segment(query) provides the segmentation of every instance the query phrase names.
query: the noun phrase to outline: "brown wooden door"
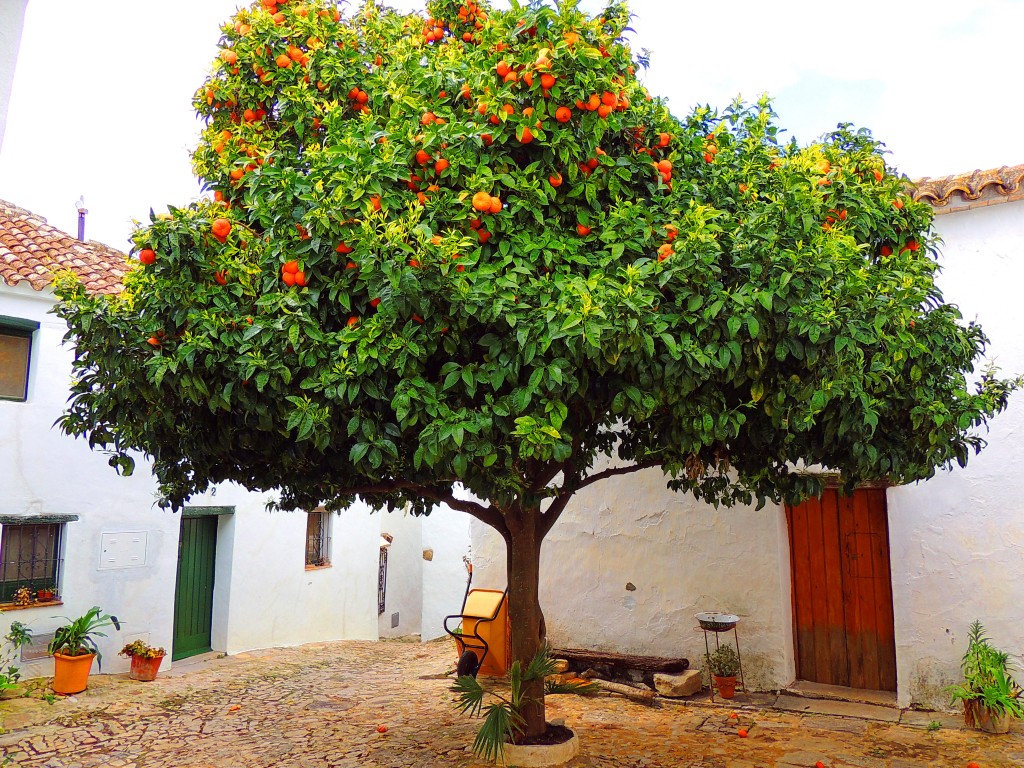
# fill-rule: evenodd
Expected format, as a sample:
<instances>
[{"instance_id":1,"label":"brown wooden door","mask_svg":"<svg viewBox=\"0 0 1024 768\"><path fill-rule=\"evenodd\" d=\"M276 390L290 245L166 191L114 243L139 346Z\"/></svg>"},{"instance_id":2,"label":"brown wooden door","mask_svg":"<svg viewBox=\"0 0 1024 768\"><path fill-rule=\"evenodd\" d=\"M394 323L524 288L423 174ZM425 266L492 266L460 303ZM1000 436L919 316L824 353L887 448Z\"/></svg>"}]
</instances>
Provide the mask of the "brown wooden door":
<instances>
[{"instance_id":1,"label":"brown wooden door","mask_svg":"<svg viewBox=\"0 0 1024 768\"><path fill-rule=\"evenodd\" d=\"M846 497L830 489L819 498L786 508L790 536L797 673L798 679L855 688L896 691L896 666L891 579L885 493L884 489L861 489Z\"/></svg>"}]
</instances>

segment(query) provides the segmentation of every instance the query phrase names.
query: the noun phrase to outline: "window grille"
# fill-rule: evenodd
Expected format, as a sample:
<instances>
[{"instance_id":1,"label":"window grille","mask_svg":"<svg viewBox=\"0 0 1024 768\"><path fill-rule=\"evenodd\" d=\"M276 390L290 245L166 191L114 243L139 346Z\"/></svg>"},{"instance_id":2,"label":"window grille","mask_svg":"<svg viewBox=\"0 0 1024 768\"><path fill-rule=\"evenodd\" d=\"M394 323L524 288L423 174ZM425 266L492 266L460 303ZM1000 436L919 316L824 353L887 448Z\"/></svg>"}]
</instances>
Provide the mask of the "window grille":
<instances>
[{"instance_id":1,"label":"window grille","mask_svg":"<svg viewBox=\"0 0 1024 768\"><path fill-rule=\"evenodd\" d=\"M385 547L380 547L380 553L378 579L378 615L383 615L385 612L386 586L387 578L387 567L388 549Z\"/></svg>"},{"instance_id":2,"label":"window grille","mask_svg":"<svg viewBox=\"0 0 1024 768\"><path fill-rule=\"evenodd\" d=\"M0 603L11 603L20 602L15 597L19 590L25 590L31 601L39 600L39 591L51 591L52 595L41 599L45 601L58 599L58 586L63 565L61 554L61 537L63 525L59 523L37 524L19 524L5 523L0 534Z\"/></svg>"},{"instance_id":3,"label":"window grille","mask_svg":"<svg viewBox=\"0 0 1024 768\"><path fill-rule=\"evenodd\" d=\"M320 510L307 513L305 565L309 567L322 567L330 565L330 523L328 513Z\"/></svg>"}]
</instances>

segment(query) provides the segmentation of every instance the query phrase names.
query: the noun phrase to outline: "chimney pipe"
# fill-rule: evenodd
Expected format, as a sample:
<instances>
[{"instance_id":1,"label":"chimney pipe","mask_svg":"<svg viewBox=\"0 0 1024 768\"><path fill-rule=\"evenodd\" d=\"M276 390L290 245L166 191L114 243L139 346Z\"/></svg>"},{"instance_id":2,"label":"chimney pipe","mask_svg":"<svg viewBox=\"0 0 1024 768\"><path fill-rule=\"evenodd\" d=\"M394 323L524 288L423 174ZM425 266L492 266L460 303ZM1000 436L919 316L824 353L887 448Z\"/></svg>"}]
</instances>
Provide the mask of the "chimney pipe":
<instances>
[{"instance_id":1,"label":"chimney pipe","mask_svg":"<svg viewBox=\"0 0 1024 768\"><path fill-rule=\"evenodd\" d=\"M78 212L78 240L85 243L85 216L88 212L85 206L84 196L80 196L76 204Z\"/></svg>"}]
</instances>

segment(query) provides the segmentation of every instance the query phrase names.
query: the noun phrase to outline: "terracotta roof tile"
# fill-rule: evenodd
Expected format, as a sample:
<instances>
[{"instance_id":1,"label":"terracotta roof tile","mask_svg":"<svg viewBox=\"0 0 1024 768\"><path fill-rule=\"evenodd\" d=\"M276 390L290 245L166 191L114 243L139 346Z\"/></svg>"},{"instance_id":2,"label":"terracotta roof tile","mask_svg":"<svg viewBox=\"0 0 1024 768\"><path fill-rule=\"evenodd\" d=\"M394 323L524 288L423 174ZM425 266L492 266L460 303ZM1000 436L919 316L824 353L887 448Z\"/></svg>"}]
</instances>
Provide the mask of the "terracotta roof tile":
<instances>
[{"instance_id":1,"label":"terracotta roof tile","mask_svg":"<svg viewBox=\"0 0 1024 768\"><path fill-rule=\"evenodd\" d=\"M948 208L952 211L1000 202L1024 199L1024 164L987 170L976 170L972 172L935 178L926 177L911 181L908 186L908 192L916 200L922 200L937 208Z\"/></svg>"},{"instance_id":2,"label":"terracotta roof tile","mask_svg":"<svg viewBox=\"0 0 1024 768\"><path fill-rule=\"evenodd\" d=\"M49 225L46 220L0 199L0 277L6 284L14 286L24 281L37 291L51 284L53 272L62 269L70 269L78 275L89 291L96 293L115 293L121 291L123 278L129 269L128 258L124 253L96 241L81 242L72 236Z\"/></svg>"}]
</instances>

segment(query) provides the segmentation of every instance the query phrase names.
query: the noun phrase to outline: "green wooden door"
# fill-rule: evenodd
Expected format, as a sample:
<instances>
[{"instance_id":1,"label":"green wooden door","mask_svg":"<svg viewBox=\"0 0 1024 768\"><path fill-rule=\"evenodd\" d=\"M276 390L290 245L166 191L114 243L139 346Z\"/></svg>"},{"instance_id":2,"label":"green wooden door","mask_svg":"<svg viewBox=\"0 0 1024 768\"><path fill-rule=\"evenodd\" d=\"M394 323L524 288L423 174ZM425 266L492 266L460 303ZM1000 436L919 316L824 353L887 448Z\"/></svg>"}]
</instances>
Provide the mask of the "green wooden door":
<instances>
[{"instance_id":1,"label":"green wooden door","mask_svg":"<svg viewBox=\"0 0 1024 768\"><path fill-rule=\"evenodd\" d=\"M211 633L215 559L218 516L183 517L179 545L176 585L172 661L211 650Z\"/></svg>"}]
</instances>

